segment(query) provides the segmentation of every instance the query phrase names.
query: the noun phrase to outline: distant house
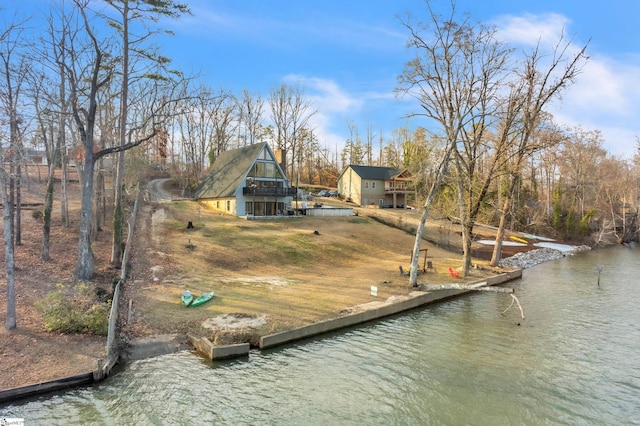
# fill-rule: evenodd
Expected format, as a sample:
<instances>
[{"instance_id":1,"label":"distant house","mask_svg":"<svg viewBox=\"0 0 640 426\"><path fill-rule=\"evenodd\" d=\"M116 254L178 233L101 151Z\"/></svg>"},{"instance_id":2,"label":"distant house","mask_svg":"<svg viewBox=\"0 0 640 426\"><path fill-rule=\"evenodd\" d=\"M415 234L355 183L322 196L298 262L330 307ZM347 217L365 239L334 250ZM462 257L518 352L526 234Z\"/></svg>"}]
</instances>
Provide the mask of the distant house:
<instances>
[{"instance_id":1,"label":"distant house","mask_svg":"<svg viewBox=\"0 0 640 426\"><path fill-rule=\"evenodd\" d=\"M415 203L416 196L414 175L406 169L398 169L386 167L380 167L353 165L349 165L338 178L338 192L345 199L361 206L372 206L398 208L406 207L410 203Z\"/></svg>"},{"instance_id":2,"label":"distant house","mask_svg":"<svg viewBox=\"0 0 640 426\"><path fill-rule=\"evenodd\" d=\"M281 167L276 160L276 156L267 143L259 143L221 153L215 161L210 171L196 190L194 198L205 204L211 209L238 216L273 216L286 214L290 211L292 196L296 194L296 188L290 186Z\"/></svg>"},{"instance_id":3,"label":"distant house","mask_svg":"<svg viewBox=\"0 0 640 426\"><path fill-rule=\"evenodd\" d=\"M47 159L47 155L46 151L42 150L38 150L26 148L26 152L27 162L32 164L39 165L48 165Z\"/></svg>"}]
</instances>

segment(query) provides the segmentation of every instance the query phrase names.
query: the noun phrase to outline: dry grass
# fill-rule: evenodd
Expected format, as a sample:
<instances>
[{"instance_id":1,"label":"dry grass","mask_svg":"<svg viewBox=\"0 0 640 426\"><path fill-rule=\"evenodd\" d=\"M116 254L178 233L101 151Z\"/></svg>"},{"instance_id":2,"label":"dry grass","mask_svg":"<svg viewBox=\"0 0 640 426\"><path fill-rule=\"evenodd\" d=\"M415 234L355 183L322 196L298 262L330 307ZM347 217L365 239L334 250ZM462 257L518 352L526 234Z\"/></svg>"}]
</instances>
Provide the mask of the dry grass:
<instances>
[{"instance_id":1,"label":"dry grass","mask_svg":"<svg viewBox=\"0 0 640 426\"><path fill-rule=\"evenodd\" d=\"M134 282L129 295L135 302L135 324L128 329L131 334L178 333L197 333L220 341L223 330L212 331L201 328L201 324L205 319L226 314L234 314L252 317L266 316L266 324L250 332L236 332L232 340L255 341L259 335L276 332L339 316L359 305L405 295L410 291L407 278L400 275L398 265L407 269L415 237L366 217L321 218L305 217L249 221L205 210L193 202L177 202L148 208L140 241L146 241L146 255L137 257L146 261L134 267ZM450 281L448 267L460 267L460 257L426 244L437 273L422 274L419 282L441 283ZM180 303L180 294L187 289L196 294L213 290L217 296L210 303L197 308L184 308ZM378 287L378 297L370 296L371 285ZM189 221L193 223L195 229L186 229Z\"/></svg>"}]
</instances>

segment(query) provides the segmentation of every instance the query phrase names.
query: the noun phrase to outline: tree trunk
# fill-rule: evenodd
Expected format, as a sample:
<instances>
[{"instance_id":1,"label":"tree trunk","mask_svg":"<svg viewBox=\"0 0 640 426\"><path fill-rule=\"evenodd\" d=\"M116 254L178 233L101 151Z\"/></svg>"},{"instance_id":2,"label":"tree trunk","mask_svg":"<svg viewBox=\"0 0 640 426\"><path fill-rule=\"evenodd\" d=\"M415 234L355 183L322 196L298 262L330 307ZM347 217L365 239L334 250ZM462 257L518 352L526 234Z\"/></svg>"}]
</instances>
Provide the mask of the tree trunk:
<instances>
[{"instance_id":1,"label":"tree trunk","mask_svg":"<svg viewBox=\"0 0 640 426\"><path fill-rule=\"evenodd\" d=\"M502 258L502 246L503 240L505 233L507 213L510 205L512 196L511 195L512 188L514 187L513 183L510 183L510 188L506 195L504 200L499 223L497 231L496 238L491 260L490 262L490 266L497 267Z\"/></svg>"},{"instance_id":2,"label":"tree trunk","mask_svg":"<svg viewBox=\"0 0 640 426\"><path fill-rule=\"evenodd\" d=\"M0 171L0 188L2 191L3 213L4 233L5 263L5 271L7 287L7 310L5 327L8 331L17 328L16 313L15 276L14 249L14 241L12 233L13 221L13 204L7 193L7 185L5 172L4 169Z\"/></svg>"},{"instance_id":3,"label":"tree trunk","mask_svg":"<svg viewBox=\"0 0 640 426\"><path fill-rule=\"evenodd\" d=\"M94 227L93 228L95 233L93 238L98 239L98 233L102 231L102 221L104 213L102 209L102 204L104 193L104 173L102 169L102 158L97 163L96 179L95 188L95 194L94 201L95 205L94 209L95 213Z\"/></svg>"},{"instance_id":4,"label":"tree trunk","mask_svg":"<svg viewBox=\"0 0 640 426\"><path fill-rule=\"evenodd\" d=\"M462 224L462 240L463 256L462 263L463 271L462 269L463 276L468 276L471 268L472 260L472 253L471 248L473 237L473 221L465 217Z\"/></svg>"},{"instance_id":5,"label":"tree trunk","mask_svg":"<svg viewBox=\"0 0 640 426\"><path fill-rule=\"evenodd\" d=\"M15 160L12 158L10 161L9 169L10 169L8 180L8 202L11 206L10 215L11 213L11 223L10 234L13 239L13 244L15 247L15 183Z\"/></svg>"},{"instance_id":6,"label":"tree trunk","mask_svg":"<svg viewBox=\"0 0 640 426\"><path fill-rule=\"evenodd\" d=\"M125 152L121 151L118 155L118 163L117 167L116 180L114 184L115 193L114 197L114 201L113 236L111 263L116 266L120 264L122 253L123 235L124 219L123 204L122 206L124 183L124 170Z\"/></svg>"},{"instance_id":7,"label":"tree trunk","mask_svg":"<svg viewBox=\"0 0 640 426\"><path fill-rule=\"evenodd\" d=\"M412 256L410 272L410 285L413 287L417 287L418 264L420 255L420 248L424 232L424 227L429 214L430 207L437 191L447 172L451 154L456 145L455 138L451 139L455 142L449 142L449 145L437 170L437 174L433 184L425 201L424 208L416 234Z\"/></svg>"},{"instance_id":8,"label":"tree trunk","mask_svg":"<svg viewBox=\"0 0 640 426\"><path fill-rule=\"evenodd\" d=\"M18 246L22 245L21 240L21 180L22 182L21 166L22 165L18 164L16 170L16 194L15 217L15 244Z\"/></svg>"},{"instance_id":9,"label":"tree trunk","mask_svg":"<svg viewBox=\"0 0 640 426\"><path fill-rule=\"evenodd\" d=\"M119 151L117 159L117 168L114 186L115 193L114 198L113 234L112 247L111 264L115 266L119 265L122 256L123 228L124 216L122 204L124 179L124 173L125 151ZM123 45L122 82L120 94L120 112L119 135L119 143L122 147L126 144L128 107L129 65L129 49L131 48L129 37L129 22L130 18L129 13L129 3L125 1L122 6L122 14L123 20L122 25Z\"/></svg>"},{"instance_id":10,"label":"tree trunk","mask_svg":"<svg viewBox=\"0 0 640 426\"><path fill-rule=\"evenodd\" d=\"M55 167L57 160L57 153L60 146L56 146L53 151L53 157L49 166L48 177L43 212L43 244L41 256L42 261L50 261L50 255L49 251L50 245L50 234L51 218L53 203L54 189Z\"/></svg>"},{"instance_id":11,"label":"tree trunk","mask_svg":"<svg viewBox=\"0 0 640 426\"><path fill-rule=\"evenodd\" d=\"M68 171L68 156L66 152L66 143L61 143L60 149L61 165L61 194L60 198L61 210L61 217L62 223L65 228L69 228L68 199L67 193Z\"/></svg>"},{"instance_id":12,"label":"tree trunk","mask_svg":"<svg viewBox=\"0 0 640 426\"><path fill-rule=\"evenodd\" d=\"M91 246L91 230L93 210L93 190L94 185L93 180L94 166L92 144L88 143L85 146L85 155L83 175L82 198L81 202L82 208L81 213L80 234L78 250L78 257L76 271L76 277L81 280L89 280L93 277L94 271L94 258Z\"/></svg>"}]
</instances>

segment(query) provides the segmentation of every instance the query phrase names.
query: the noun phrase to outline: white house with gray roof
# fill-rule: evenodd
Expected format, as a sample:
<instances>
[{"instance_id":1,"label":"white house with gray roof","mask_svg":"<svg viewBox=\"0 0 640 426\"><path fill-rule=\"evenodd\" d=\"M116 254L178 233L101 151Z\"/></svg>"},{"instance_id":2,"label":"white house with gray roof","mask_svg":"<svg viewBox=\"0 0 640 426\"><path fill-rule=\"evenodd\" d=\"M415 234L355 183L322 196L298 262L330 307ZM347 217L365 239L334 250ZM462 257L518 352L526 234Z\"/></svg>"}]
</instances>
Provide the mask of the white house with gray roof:
<instances>
[{"instance_id":1,"label":"white house with gray roof","mask_svg":"<svg viewBox=\"0 0 640 426\"><path fill-rule=\"evenodd\" d=\"M266 143L259 143L221 153L215 161L210 171L196 190L194 198L204 204L210 209L237 216L254 217L274 216L288 214L291 210L291 201L296 192L296 188L292 187L287 179L270 146Z\"/></svg>"}]
</instances>

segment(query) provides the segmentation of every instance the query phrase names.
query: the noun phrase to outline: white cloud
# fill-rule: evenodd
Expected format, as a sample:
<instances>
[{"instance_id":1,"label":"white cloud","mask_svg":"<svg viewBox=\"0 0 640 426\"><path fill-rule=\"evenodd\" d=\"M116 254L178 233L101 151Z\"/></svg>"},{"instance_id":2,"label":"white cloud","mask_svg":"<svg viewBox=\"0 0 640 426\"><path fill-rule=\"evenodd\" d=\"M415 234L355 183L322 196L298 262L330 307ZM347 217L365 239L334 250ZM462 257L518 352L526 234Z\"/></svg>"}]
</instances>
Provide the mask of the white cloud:
<instances>
[{"instance_id":1,"label":"white cloud","mask_svg":"<svg viewBox=\"0 0 640 426\"><path fill-rule=\"evenodd\" d=\"M635 151L636 137L640 136L640 87L637 82L640 71L640 58L636 56L615 59L609 52L591 52L586 48L589 58L575 82L562 93L562 98L554 102L549 108L558 123L571 127L579 126L587 130L598 130L602 132L606 149L613 154L629 158ZM495 21L501 37L514 44L532 47L540 43L540 47L551 52L562 36L568 41L566 28L571 21L559 14L527 15L521 16L503 16ZM573 44L569 46L567 55L576 54L583 46L578 44Z\"/></svg>"},{"instance_id":2,"label":"white cloud","mask_svg":"<svg viewBox=\"0 0 640 426\"><path fill-rule=\"evenodd\" d=\"M635 153L636 137L640 136L640 89L636 80L640 74L640 63L620 63L600 54L593 54L581 73L578 77L576 83L567 90L562 99L551 111L558 118L563 116L563 122L574 126L578 125L588 130L600 130L603 135L605 146L610 153L628 158Z\"/></svg>"},{"instance_id":3,"label":"white cloud","mask_svg":"<svg viewBox=\"0 0 640 426\"><path fill-rule=\"evenodd\" d=\"M299 84L305 91L305 93L315 107L325 113L341 113L349 111L356 111L360 109L364 101L361 99L350 94L345 91L333 80L314 77L308 77L299 75L289 74L282 79L289 84Z\"/></svg>"},{"instance_id":4,"label":"white cloud","mask_svg":"<svg viewBox=\"0 0 640 426\"><path fill-rule=\"evenodd\" d=\"M494 20L494 23L498 29L500 36L507 41L517 44L530 46L534 46L539 43L542 45L554 45L563 35L564 29L570 24L570 20L562 15L552 13L540 15L526 14L522 16L503 15Z\"/></svg>"},{"instance_id":5,"label":"white cloud","mask_svg":"<svg viewBox=\"0 0 640 426\"><path fill-rule=\"evenodd\" d=\"M334 80L290 74L282 78L287 84L298 85L303 89L312 109L318 112L311 119L314 132L322 144L333 149L341 150L346 139L344 135L348 120L358 114L366 100L348 93Z\"/></svg>"}]
</instances>

